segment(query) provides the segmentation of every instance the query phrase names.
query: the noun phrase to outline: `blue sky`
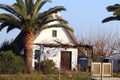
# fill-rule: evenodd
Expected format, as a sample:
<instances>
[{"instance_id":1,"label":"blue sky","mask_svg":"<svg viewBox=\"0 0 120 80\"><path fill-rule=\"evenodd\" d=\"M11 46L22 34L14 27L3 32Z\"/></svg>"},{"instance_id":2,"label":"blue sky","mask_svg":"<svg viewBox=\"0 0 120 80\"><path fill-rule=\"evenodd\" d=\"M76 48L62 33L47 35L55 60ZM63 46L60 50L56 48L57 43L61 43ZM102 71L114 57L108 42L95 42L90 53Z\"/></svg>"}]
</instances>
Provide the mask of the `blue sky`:
<instances>
[{"instance_id":1,"label":"blue sky","mask_svg":"<svg viewBox=\"0 0 120 80\"><path fill-rule=\"evenodd\" d=\"M85 36L89 34L91 32L102 32L100 33L107 31L105 32L109 31L116 32L114 31L119 31L120 29L120 22L118 21L109 22L104 24L101 23L102 19L103 19L112 15L112 13L108 12L107 13L106 7L110 5L117 4L115 3L120 3L120 0L52 0L52 3L48 3L44 6L43 10L45 10L51 7L58 6L63 6L68 10L66 11L61 12L62 17L68 21L70 26L74 29L74 32L76 36L82 35L81 34ZM12 31L7 34L6 33L6 29L3 29L0 33L0 39L1 37L0 43L4 41L5 40L9 40L13 39L18 35L20 31L15 29L15 30ZM11 5L17 0L2 0L0 3L1 4L7 4ZM0 10L0 13L4 12L2 11L4 10Z\"/></svg>"}]
</instances>

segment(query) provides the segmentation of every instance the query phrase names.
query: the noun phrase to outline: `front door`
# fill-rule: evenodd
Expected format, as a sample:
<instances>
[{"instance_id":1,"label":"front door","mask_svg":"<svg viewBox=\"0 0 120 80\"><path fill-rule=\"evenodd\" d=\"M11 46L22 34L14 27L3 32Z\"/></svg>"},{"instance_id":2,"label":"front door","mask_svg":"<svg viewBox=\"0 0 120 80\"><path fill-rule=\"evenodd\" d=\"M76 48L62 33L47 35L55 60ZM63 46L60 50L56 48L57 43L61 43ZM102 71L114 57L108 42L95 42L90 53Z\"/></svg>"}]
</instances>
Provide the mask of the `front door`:
<instances>
[{"instance_id":1,"label":"front door","mask_svg":"<svg viewBox=\"0 0 120 80\"><path fill-rule=\"evenodd\" d=\"M69 51L61 51L61 68L64 69L71 70L71 52Z\"/></svg>"}]
</instances>

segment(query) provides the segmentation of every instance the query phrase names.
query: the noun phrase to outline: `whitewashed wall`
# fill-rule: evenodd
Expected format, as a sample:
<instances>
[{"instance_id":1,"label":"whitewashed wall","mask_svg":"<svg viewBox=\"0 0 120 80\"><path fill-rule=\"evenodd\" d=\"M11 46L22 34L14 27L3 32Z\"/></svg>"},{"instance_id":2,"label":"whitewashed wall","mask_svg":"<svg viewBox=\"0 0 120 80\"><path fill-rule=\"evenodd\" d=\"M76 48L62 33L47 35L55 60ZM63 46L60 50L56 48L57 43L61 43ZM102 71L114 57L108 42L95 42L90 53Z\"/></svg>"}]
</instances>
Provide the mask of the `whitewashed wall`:
<instances>
[{"instance_id":1,"label":"whitewashed wall","mask_svg":"<svg viewBox=\"0 0 120 80\"><path fill-rule=\"evenodd\" d=\"M44 50L42 54L41 55L41 61L45 59L43 58L48 59L46 58L53 60L54 64L55 62L55 67L60 68L61 64L61 51L71 51L72 55L71 56L71 68L72 70L75 69L77 70L77 64L78 54L78 50L75 48L70 48L66 49L62 48L44 48ZM36 46L33 52L33 69L34 67L34 63L36 60L34 58L35 50L39 50L40 49L37 45L37 48Z\"/></svg>"},{"instance_id":2,"label":"whitewashed wall","mask_svg":"<svg viewBox=\"0 0 120 80\"><path fill-rule=\"evenodd\" d=\"M62 43L66 43L67 44L68 43L69 44L73 43L71 39L67 33L65 32L64 28L60 27L52 27L54 28L49 28L42 30L42 31L39 36L35 39L34 43L55 43L55 39L56 40ZM57 30L57 37L52 37L52 30Z\"/></svg>"},{"instance_id":3,"label":"whitewashed wall","mask_svg":"<svg viewBox=\"0 0 120 80\"><path fill-rule=\"evenodd\" d=\"M63 48L57 50L57 49L55 50L58 51L54 53L50 53L51 55L52 56L47 56L47 53L46 55L48 59L52 59L54 61L57 68L60 68L61 64L61 51L71 51L72 52L71 59L71 68L72 70L75 69L77 70L77 62L78 54L78 50L74 48L73 50L73 48L63 49L65 48L61 49Z\"/></svg>"}]
</instances>

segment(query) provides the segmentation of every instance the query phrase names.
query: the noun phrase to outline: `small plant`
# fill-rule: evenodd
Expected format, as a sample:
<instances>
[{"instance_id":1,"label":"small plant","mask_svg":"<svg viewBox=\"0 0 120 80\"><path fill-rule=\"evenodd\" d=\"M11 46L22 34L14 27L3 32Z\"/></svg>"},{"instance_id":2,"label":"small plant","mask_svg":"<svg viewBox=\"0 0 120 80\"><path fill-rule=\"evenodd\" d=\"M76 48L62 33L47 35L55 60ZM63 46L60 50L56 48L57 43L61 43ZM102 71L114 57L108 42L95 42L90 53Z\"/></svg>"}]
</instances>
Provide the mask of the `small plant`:
<instances>
[{"instance_id":1,"label":"small plant","mask_svg":"<svg viewBox=\"0 0 120 80\"><path fill-rule=\"evenodd\" d=\"M42 61L41 64L41 69L44 74L50 74L54 72L55 66L55 62L54 64L53 60L45 59L47 60Z\"/></svg>"}]
</instances>

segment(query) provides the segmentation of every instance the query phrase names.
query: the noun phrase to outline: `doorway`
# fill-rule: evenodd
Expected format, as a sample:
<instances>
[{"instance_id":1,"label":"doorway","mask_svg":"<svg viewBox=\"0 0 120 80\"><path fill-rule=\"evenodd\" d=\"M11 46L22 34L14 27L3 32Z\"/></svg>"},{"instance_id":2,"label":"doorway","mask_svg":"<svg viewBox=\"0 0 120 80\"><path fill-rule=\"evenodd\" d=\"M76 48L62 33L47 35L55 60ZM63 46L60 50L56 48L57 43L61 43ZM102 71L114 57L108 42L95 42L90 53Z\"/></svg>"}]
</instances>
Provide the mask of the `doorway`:
<instances>
[{"instance_id":1,"label":"doorway","mask_svg":"<svg viewBox=\"0 0 120 80\"><path fill-rule=\"evenodd\" d=\"M68 69L66 70L71 70L71 62L72 52L70 51L61 51L61 69L66 69L64 70Z\"/></svg>"}]
</instances>

